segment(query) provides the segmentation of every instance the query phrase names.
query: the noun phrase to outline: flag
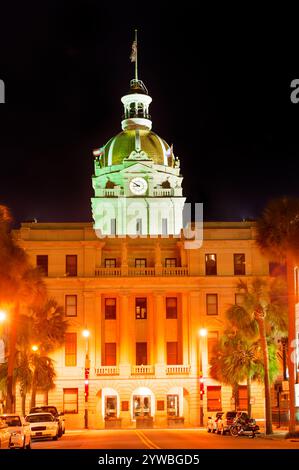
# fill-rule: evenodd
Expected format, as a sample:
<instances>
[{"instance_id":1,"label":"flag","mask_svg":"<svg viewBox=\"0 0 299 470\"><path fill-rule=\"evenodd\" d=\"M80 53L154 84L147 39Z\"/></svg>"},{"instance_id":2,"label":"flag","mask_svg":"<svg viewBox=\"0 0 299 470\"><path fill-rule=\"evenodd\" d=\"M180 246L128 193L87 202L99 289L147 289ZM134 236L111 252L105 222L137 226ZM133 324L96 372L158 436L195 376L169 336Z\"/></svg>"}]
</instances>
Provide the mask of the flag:
<instances>
[{"instance_id":1,"label":"flag","mask_svg":"<svg viewBox=\"0 0 299 470\"><path fill-rule=\"evenodd\" d=\"M137 58L137 42L135 39L132 44L132 49L130 57L131 62L136 62Z\"/></svg>"}]
</instances>

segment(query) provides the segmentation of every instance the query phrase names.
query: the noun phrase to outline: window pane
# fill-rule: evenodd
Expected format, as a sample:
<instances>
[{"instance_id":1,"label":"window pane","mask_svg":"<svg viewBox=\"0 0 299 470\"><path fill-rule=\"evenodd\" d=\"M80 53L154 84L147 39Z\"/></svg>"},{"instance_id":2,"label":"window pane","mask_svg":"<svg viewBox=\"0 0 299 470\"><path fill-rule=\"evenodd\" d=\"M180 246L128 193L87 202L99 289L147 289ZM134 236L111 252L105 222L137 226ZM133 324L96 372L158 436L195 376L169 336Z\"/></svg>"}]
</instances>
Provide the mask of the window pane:
<instances>
[{"instance_id":1,"label":"window pane","mask_svg":"<svg viewBox=\"0 0 299 470\"><path fill-rule=\"evenodd\" d=\"M167 235L168 233L168 222L167 218L162 218L162 235Z\"/></svg>"},{"instance_id":2,"label":"window pane","mask_svg":"<svg viewBox=\"0 0 299 470\"><path fill-rule=\"evenodd\" d=\"M111 234L114 235L116 234L116 218L112 218L114 219L111 219Z\"/></svg>"},{"instance_id":3,"label":"window pane","mask_svg":"<svg viewBox=\"0 0 299 470\"><path fill-rule=\"evenodd\" d=\"M177 365L178 363L178 343L176 342L167 342L167 365Z\"/></svg>"},{"instance_id":4,"label":"window pane","mask_svg":"<svg viewBox=\"0 0 299 470\"><path fill-rule=\"evenodd\" d=\"M217 275L217 261L216 254L206 254L205 257L206 275Z\"/></svg>"},{"instance_id":5,"label":"window pane","mask_svg":"<svg viewBox=\"0 0 299 470\"><path fill-rule=\"evenodd\" d=\"M136 221L136 233L137 235L141 235L142 233L142 219L140 218L139 217Z\"/></svg>"},{"instance_id":6,"label":"window pane","mask_svg":"<svg viewBox=\"0 0 299 470\"><path fill-rule=\"evenodd\" d=\"M77 276L77 255L66 255L66 274L69 276Z\"/></svg>"},{"instance_id":7,"label":"window pane","mask_svg":"<svg viewBox=\"0 0 299 470\"><path fill-rule=\"evenodd\" d=\"M135 301L135 318L138 319L147 319L147 299L145 298L136 298Z\"/></svg>"},{"instance_id":8,"label":"window pane","mask_svg":"<svg viewBox=\"0 0 299 470\"><path fill-rule=\"evenodd\" d=\"M206 304L207 314L210 315L217 315L218 313L218 301L217 294L207 294L206 297Z\"/></svg>"},{"instance_id":9,"label":"window pane","mask_svg":"<svg viewBox=\"0 0 299 470\"><path fill-rule=\"evenodd\" d=\"M36 260L37 267L38 267L44 276L48 276L48 255L37 255Z\"/></svg>"},{"instance_id":10,"label":"window pane","mask_svg":"<svg viewBox=\"0 0 299 470\"><path fill-rule=\"evenodd\" d=\"M109 298L105 299L105 319L116 319L116 299L114 298Z\"/></svg>"},{"instance_id":11,"label":"window pane","mask_svg":"<svg viewBox=\"0 0 299 470\"><path fill-rule=\"evenodd\" d=\"M110 366L115 366L116 364L116 343L105 343L105 364L103 365Z\"/></svg>"},{"instance_id":12,"label":"window pane","mask_svg":"<svg viewBox=\"0 0 299 470\"><path fill-rule=\"evenodd\" d=\"M77 364L77 334L75 333L66 333L65 336L65 366L76 366Z\"/></svg>"},{"instance_id":13,"label":"window pane","mask_svg":"<svg viewBox=\"0 0 299 470\"><path fill-rule=\"evenodd\" d=\"M68 316L77 316L77 295L66 295L65 298L65 315Z\"/></svg>"},{"instance_id":14,"label":"window pane","mask_svg":"<svg viewBox=\"0 0 299 470\"><path fill-rule=\"evenodd\" d=\"M167 415L170 416L179 416L179 395L167 395Z\"/></svg>"},{"instance_id":15,"label":"window pane","mask_svg":"<svg viewBox=\"0 0 299 470\"><path fill-rule=\"evenodd\" d=\"M116 259L112 258L114 259L105 259L105 267L108 268L112 268L116 267Z\"/></svg>"},{"instance_id":16,"label":"window pane","mask_svg":"<svg viewBox=\"0 0 299 470\"><path fill-rule=\"evenodd\" d=\"M237 275L245 275L245 254L234 254L234 274Z\"/></svg>"},{"instance_id":17,"label":"window pane","mask_svg":"<svg viewBox=\"0 0 299 470\"><path fill-rule=\"evenodd\" d=\"M207 389L207 410L210 411L220 411L222 410L221 397L221 386L208 386Z\"/></svg>"},{"instance_id":18,"label":"window pane","mask_svg":"<svg viewBox=\"0 0 299 470\"><path fill-rule=\"evenodd\" d=\"M110 417L116 417L117 415L117 397L115 396L106 396L105 401L105 416Z\"/></svg>"},{"instance_id":19,"label":"window pane","mask_svg":"<svg viewBox=\"0 0 299 470\"><path fill-rule=\"evenodd\" d=\"M142 258L143 259L135 259L135 267L141 268L146 267L146 259Z\"/></svg>"},{"instance_id":20,"label":"window pane","mask_svg":"<svg viewBox=\"0 0 299 470\"><path fill-rule=\"evenodd\" d=\"M177 263L177 262L176 258L165 258L165 267L176 267Z\"/></svg>"},{"instance_id":21,"label":"window pane","mask_svg":"<svg viewBox=\"0 0 299 470\"><path fill-rule=\"evenodd\" d=\"M63 389L63 411L64 413L73 414L77 414L78 412L78 389L76 388L70 388L68 389Z\"/></svg>"},{"instance_id":22,"label":"window pane","mask_svg":"<svg viewBox=\"0 0 299 470\"><path fill-rule=\"evenodd\" d=\"M145 342L137 342L136 345L136 365L147 365L147 343Z\"/></svg>"},{"instance_id":23,"label":"window pane","mask_svg":"<svg viewBox=\"0 0 299 470\"><path fill-rule=\"evenodd\" d=\"M246 386L239 385L238 390L238 398L237 409L243 411L247 411L247 386L245 385Z\"/></svg>"},{"instance_id":24,"label":"window pane","mask_svg":"<svg viewBox=\"0 0 299 470\"><path fill-rule=\"evenodd\" d=\"M167 297L166 300L166 318L169 319L176 319L177 317L177 298Z\"/></svg>"}]
</instances>

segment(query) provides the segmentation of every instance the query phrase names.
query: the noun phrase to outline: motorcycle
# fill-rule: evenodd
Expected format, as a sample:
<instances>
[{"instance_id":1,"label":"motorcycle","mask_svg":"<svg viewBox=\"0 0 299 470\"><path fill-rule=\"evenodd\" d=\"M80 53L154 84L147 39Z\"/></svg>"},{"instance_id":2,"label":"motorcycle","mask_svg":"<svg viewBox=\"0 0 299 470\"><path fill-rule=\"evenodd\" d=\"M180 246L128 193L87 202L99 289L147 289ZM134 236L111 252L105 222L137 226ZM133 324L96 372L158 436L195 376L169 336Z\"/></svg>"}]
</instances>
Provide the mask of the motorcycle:
<instances>
[{"instance_id":1,"label":"motorcycle","mask_svg":"<svg viewBox=\"0 0 299 470\"><path fill-rule=\"evenodd\" d=\"M247 435L252 438L256 437L255 436L256 431L258 431L259 427L256 423L255 419L241 419L240 417L236 417L231 427L230 428L230 432L231 436L236 437L242 435Z\"/></svg>"}]
</instances>

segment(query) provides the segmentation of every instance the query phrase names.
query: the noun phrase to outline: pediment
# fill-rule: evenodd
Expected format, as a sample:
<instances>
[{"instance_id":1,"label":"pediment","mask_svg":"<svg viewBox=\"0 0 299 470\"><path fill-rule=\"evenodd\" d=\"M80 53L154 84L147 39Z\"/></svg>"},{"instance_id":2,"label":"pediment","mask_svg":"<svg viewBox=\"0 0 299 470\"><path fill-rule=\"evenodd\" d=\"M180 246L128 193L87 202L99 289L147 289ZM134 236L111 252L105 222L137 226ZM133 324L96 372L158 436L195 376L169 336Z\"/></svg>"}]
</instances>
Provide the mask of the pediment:
<instances>
[{"instance_id":1,"label":"pediment","mask_svg":"<svg viewBox=\"0 0 299 470\"><path fill-rule=\"evenodd\" d=\"M120 171L119 173L124 174L129 173L127 174L138 173L156 173L156 171L152 166L152 162L136 162L131 165L127 166L121 170Z\"/></svg>"}]
</instances>

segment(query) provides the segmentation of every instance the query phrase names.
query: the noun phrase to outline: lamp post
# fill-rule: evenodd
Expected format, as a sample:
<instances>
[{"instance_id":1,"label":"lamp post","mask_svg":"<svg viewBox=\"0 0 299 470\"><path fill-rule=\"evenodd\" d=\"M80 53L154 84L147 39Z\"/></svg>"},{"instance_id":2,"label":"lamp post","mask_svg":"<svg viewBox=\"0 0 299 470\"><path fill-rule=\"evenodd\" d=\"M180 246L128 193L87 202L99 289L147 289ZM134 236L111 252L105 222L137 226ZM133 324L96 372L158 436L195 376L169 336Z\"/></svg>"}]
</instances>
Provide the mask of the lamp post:
<instances>
[{"instance_id":1,"label":"lamp post","mask_svg":"<svg viewBox=\"0 0 299 470\"><path fill-rule=\"evenodd\" d=\"M0 364L4 364L5 362L5 345L3 337L4 337L4 326L3 326L6 320L7 316L7 314L5 310L0 310ZM4 402L3 395L3 394L0 390L0 413L3 413Z\"/></svg>"},{"instance_id":2,"label":"lamp post","mask_svg":"<svg viewBox=\"0 0 299 470\"><path fill-rule=\"evenodd\" d=\"M203 427L203 402L204 388L203 367L202 355L203 345L203 339L207 336L208 332L206 328L200 328L199 332L199 350L198 355L199 353L198 362L199 371L198 376L199 384L200 398L199 396L200 402L200 427Z\"/></svg>"},{"instance_id":3,"label":"lamp post","mask_svg":"<svg viewBox=\"0 0 299 470\"><path fill-rule=\"evenodd\" d=\"M86 339L85 360L85 364L84 385L85 406L84 413L84 425L85 429L88 429L88 406L89 384L89 375L90 369L89 348L89 340L90 332L86 327L82 332L83 337Z\"/></svg>"}]
</instances>

